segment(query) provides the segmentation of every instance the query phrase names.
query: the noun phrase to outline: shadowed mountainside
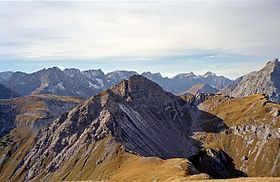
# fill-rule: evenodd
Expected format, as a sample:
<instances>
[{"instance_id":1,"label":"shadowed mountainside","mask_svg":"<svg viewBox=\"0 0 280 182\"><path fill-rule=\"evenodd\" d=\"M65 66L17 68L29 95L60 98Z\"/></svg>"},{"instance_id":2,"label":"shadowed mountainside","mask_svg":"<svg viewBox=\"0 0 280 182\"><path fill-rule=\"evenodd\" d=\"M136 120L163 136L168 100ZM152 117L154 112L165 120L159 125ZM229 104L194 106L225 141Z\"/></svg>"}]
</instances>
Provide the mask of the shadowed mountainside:
<instances>
[{"instance_id":1,"label":"shadowed mountainside","mask_svg":"<svg viewBox=\"0 0 280 182\"><path fill-rule=\"evenodd\" d=\"M4 86L5 85L0 84L0 99L7 99L14 98L19 96L19 94L18 94Z\"/></svg>"}]
</instances>

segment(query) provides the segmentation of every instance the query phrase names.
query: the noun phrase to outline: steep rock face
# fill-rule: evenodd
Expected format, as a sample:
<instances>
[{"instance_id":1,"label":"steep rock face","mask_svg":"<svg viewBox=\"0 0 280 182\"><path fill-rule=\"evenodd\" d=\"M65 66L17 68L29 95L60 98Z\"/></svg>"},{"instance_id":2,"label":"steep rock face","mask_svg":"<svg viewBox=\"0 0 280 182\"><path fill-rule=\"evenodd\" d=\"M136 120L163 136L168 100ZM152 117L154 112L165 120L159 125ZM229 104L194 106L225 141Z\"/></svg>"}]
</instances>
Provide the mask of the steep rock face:
<instances>
[{"instance_id":1,"label":"steep rock face","mask_svg":"<svg viewBox=\"0 0 280 182\"><path fill-rule=\"evenodd\" d=\"M0 99L5 99L14 98L19 96L20 95L15 92L11 90L0 84Z\"/></svg>"},{"instance_id":2,"label":"steep rock face","mask_svg":"<svg viewBox=\"0 0 280 182\"><path fill-rule=\"evenodd\" d=\"M0 72L0 82L2 82L9 79L12 75L14 72L10 71L6 71L4 72Z\"/></svg>"},{"instance_id":3,"label":"steep rock face","mask_svg":"<svg viewBox=\"0 0 280 182\"><path fill-rule=\"evenodd\" d=\"M208 72L201 76L202 77L203 77L205 81L204 82L212 86L213 87L214 87L218 90L219 90L225 87L231 83L233 82L229 79L223 76L218 76L214 73L212 72Z\"/></svg>"},{"instance_id":4,"label":"steep rock face","mask_svg":"<svg viewBox=\"0 0 280 182\"><path fill-rule=\"evenodd\" d=\"M106 74L107 79L111 81L113 84L117 84L123 80L125 80L130 79L128 78L134 75L138 75L138 73L134 71L127 71L123 70L119 70L117 71L110 72Z\"/></svg>"},{"instance_id":5,"label":"steep rock face","mask_svg":"<svg viewBox=\"0 0 280 182\"><path fill-rule=\"evenodd\" d=\"M208 133L196 132L194 137L209 146L215 146L220 148L228 154L234 161L236 168L250 176L280 176L280 145L279 141L280 137L280 118L279 116L280 106L267 100L265 96L260 94L256 94L243 98L232 98L219 95L211 96L209 97L198 105L200 109L210 113L222 119L229 128L219 133Z\"/></svg>"},{"instance_id":6,"label":"steep rock face","mask_svg":"<svg viewBox=\"0 0 280 182\"><path fill-rule=\"evenodd\" d=\"M269 96L269 99L275 102L280 103L280 63L278 59L274 59L266 64L264 68L258 71L253 72L241 77L237 79L230 85L222 90L220 93L227 95L229 95L235 97L242 97L258 93L263 93Z\"/></svg>"}]
</instances>

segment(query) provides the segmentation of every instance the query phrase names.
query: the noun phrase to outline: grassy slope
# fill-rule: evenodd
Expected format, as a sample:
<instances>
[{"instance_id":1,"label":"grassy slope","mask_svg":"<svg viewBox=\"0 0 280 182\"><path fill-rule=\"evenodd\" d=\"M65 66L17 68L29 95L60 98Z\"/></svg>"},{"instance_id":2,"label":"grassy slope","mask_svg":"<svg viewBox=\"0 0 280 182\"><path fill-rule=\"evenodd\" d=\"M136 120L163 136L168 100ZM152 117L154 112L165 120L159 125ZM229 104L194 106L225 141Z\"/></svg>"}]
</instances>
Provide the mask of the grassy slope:
<instances>
[{"instance_id":1,"label":"grassy slope","mask_svg":"<svg viewBox=\"0 0 280 182\"><path fill-rule=\"evenodd\" d=\"M174 159L164 160L154 157L143 157L126 152L123 147L115 142L111 137L108 137L98 142L94 146L91 143L88 147L84 147L81 151L77 151L77 155L72 157L69 161L64 164L62 168L52 175L48 180L54 181L67 180L65 181L78 180L94 180L117 181L142 181L165 180L184 180L193 178L194 179L205 179L209 176L203 174L197 175L191 175L197 172L193 168L190 162L185 159Z\"/></svg>"},{"instance_id":2,"label":"grassy slope","mask_svg":"<svg viewBox=\"0 0 280 182\"><path fill-rule=\"evenodd\" d=\"M20 163L24 156L25 156L32 145L34 138L34 132L33 132L28 128L15 128L9 134L5 136L5 140L13 140L13 143L9 144L5 147L1 147L0 154L1 157L6 156L8 157L6 162L5 160L2 165L1 164L0 177L0 181L7 181L9 178L13 173L16 168ZM13 180L20 181L24 180L23 179L22 173ZM3 141L3 138L1 138L1 141Z\"/></svg>"},{"instance_id":3,"label":"grassy slope","mask_svg":"<svg viewBox=\"0 0 280 182\"><path fill-rule=\"evenodd\" d=\"M270 127L272 129L276 129L280 127L280 118L272 115L271 111L276 110L280 111L280 105L269 102L263 95L257 94L241 99L236 99L224 100L222 96L216 96L209 99L203 103L202 108L207 111L223 119L226 125L230 127L234 127L238 126L243 134L236 134L232 132L224 132L217 134L208 134L204 139L206 145L217 146L225 151L233 158L237 168L247 172L248 176L280 176L280 161L279 156L280 148L280 142L279 138L271 138L261 137L262 133L257 134L251 131L244 129L244 126L249 125L253 125L261 127L266 126ZM245 155L249 160L244 160Z\"/></svg>"},{"instance_id":4,"label":"grassy slope","mask_svg":"<svg viewBox=\"0 0 280 182\"><path fill-rule=\"evenodd\" d=\"M12 129L10 133L0 138L0 155L3 161L0 166L0 181L7 181L8 179L13 173L32 145L36 132L31 128L36 121L44 119L54 119L59 114L60 110L55 107L60 107L60 105L54 107L54 106L47 102L58 103L66 103L77 104L83 101L78 98L71 97L67 97L51 95L33 95L31 96L21 97L14 99L0 100L0 104L5 104L9 105L16 106L17 110L17 116L15 119L16 124L16 128ZM18 181L23 180L24 169L13 180Z\"/></svg>"}]
</instances>

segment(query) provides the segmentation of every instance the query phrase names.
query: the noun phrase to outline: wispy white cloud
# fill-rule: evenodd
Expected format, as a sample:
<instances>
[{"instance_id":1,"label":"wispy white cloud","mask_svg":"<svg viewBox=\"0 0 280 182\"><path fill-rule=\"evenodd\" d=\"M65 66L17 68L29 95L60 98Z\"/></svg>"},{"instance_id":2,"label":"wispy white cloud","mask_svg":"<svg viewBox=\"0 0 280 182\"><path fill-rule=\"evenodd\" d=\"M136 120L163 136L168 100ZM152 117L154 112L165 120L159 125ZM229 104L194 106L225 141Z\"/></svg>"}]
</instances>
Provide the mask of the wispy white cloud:
<instances>
[{"instance_id":1,"label":"wispy white cloud","mask_svg":"<svg viewBox=\"0 0 280 182\"><path fill-rule=\"evenodd\" d=\"M279 40L280 30L279 20L280 18L279 5L278 1L251 1L245 2L235 1L165 1L161 2L155 1L112 1L98 2L0 2L0 57L32 60L45 59L53 60L62 59L75 59L126 58L138 61L173 55L187 54L195 50L220 50L229 54L237 54L247 56L258 56L262 58L277 57L280 51L280 44ZM218 54L209 56L209 60L217 58Z\"/></svg>"}]
</instances>

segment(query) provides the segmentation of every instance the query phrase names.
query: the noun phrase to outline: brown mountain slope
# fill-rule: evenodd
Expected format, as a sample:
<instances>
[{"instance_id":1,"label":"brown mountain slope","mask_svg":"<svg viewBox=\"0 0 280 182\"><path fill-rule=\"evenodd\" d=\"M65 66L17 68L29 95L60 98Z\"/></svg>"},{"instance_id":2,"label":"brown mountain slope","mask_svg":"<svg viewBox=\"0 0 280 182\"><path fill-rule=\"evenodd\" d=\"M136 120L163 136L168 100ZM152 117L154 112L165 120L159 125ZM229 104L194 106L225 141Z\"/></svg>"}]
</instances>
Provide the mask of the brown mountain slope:
<instances>
[{"instance_id":1,"label":"brown mountain slope","mask_svg":"<svg viewBox=\"0 0 280 182\"><path fill-rule=\"evenodd\" d=\"M80 103L82 100L78 98L73 97L50 95L33 95L31 96L19 97L15 99L10 99L0 100L0 113L1 119L0 124L1 128L10 127L27 127L35 129L36 128L40 128L41 125L46 125L49 121L54 119L61 114ZM3 131L0 133L0 137Z\"/></svg>"},{"instance_id":2,"label":"brown mountain slope","mask_svg":"<svg viewBox=\"0 0 280 182\"><path fill-rule=\"evenodd\" d=\"M201 109L221 118L229 128L229 129L219 133L204 133L198 132L195 134L196 138L202 141L207 146L215 146L222 149L233 158L236 167L250 176L279 176L280 174L280 105L269 102L265 96L260 94L259 94L239 99L230 98L220 95L212 96L198 106Z\"/></svg>"},{"instance_id":3,"label":"brown mountain slope","mask_svg":"<svg viewBox=\"0 0 280 182\"><path fill-rule=\"evenodd\" d=\"M209 176L205 174L199 174L191 163L186 159L181 159L177 158L164 160L156 157L144 157L127 152L123 146L110 136L109 136L94 144L90 144L91 151L88 153L86 148L81 149L80 154L76 155L68 161L53 175L48 178L49 181L70 180L90 180L88 179L111 181L142 181L165 180L209 179Z\"/></svg>"},{"instance_id":4,"label":"brown mountain slope","mask_svg":"<svg viewBox=\"0 0 280 182\"><path fill-rule=\"evenodd\" d=\"M0 122L2 131L0 141L0 177L1 181L6 181L20 162L31 146L32 144L37 130L47 124L51 121L56 118L61 114L79 104L83 100L76 98L51 95L32 95L34 96L19 97L15 99L0 100Z\"/></svg>"}]
</instances>

